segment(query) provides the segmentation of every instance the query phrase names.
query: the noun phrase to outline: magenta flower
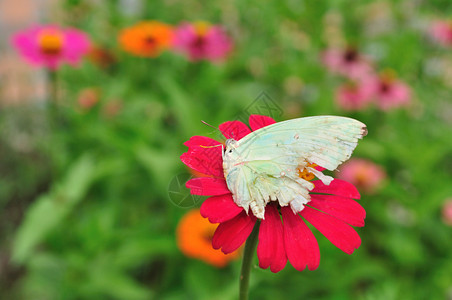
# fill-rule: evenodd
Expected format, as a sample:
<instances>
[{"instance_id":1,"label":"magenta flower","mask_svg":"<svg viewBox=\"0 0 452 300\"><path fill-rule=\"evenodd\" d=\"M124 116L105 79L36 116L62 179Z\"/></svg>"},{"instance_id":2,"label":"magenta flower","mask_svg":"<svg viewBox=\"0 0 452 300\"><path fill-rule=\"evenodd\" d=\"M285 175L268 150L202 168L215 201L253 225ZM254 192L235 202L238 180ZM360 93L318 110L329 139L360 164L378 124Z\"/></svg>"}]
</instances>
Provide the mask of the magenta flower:
<instances>
[{"instance_id":1,"label":"magenta flower","mask_svg":"<svg viewBox=\"0 0 452 300\"><path fill-rule=\"evenodd\" d=\"M358 79L363 77L372 73L373 69L369 59L360 54L357 50L351 47L343 49L331 48L323 52L321 56L321 60L328 70L335 74L339 74L351 79Z\"/></svg>"},{"instance_id":2,"label":"magenta flower","mask_svg":"<svg viewBox=\"0 0 452 300\"><path fill-rule=\"evenodd\" d=\"M408 105L411 101L411 90L409 86L400 80L396 78L393 72L388 71L383 73L379 76L375 76L366 80L364 84L366 88L370 89L372 91L374 99L376 103L379 108L386 111L391 109L400 107Z\"/></svg>"},{"instance_id":3,"label":"magenta flower","mask_svg":"<svg viewBox=\"0 0 452 300\"><path fill-rule=\"evenodd\" d=\"M212 244L215 249L221 249L225 254L230 253L239 248L246 240L251 233L256 222L260 222L257 251L260 268L269 268L273 272L278 272L284 268L288 260L297 270L302 271L307 266L309 270L315 270L320 264L320 252L318 244L312 232L306 224L306 220L321 232L332 243L347 254L353 253L361 244L361 240L358 234L351 226L364 226L365 210L353 199L359 199L360 195L353 185L337 178L328 185L323 184L321 180L313 180L315 187L310 193L310 200L297 215L289 206L281 207L278 202L272 201L265 207L264 219L259 220L252 214L248 215L244 209L236 205L226 183L223 171L221 147L214 147L222 144L218 141L202 136L193 136L184 144L190 149L180 157L183 163L205 176L189 180L185 185L190 189L192 194L210 196L202 205L200 211L202 216L208 218L211 223L220 223L215 232L212 239ZM251 132L245 124L239 121L232 121L221 124L219 128L225 136L232 136L239 140ZM252 131L275 123L273 119L265 116L253 115L248 119ZM315 179L315 175L304 170L298 174L302 179L309 180ZM324 169L311 165L319 171Z\"/></svg>"},{"instance_id":4,"label":"magenta flower","mask_svg":"<svg viewBox=\"0 0 452 300\"><path fill-rule=\"evenodd\" d=\"M382 167L368 160L356 158L352 158L339 167L337 174L337 178L341 179L355 185L358 189L370 194L375 192L376 189L381 186L382 182L386 177L386 173Z\"/></svg>"},{"instance_id":5,"label":"magenta flower","mask_svg":"<svg viewBox=\"0 0 452 300\"><path fill-rule=\"evenodd\" d=\"M433 23L429 31L430 34L433 39L440 44L444 46L452 46L452 21L446 20L440 20Z\"/></svg>"},{"instance_id":6,"label":"magenta flower","mask_svg":"<svg viewBox=\"0 0 452 300\"><path fill-rule=\"evenodd\" d=\"M64 62L76 66L80 61L82 56L88 52L90 48L90 42L86 34L76 29L71 28L63 29L55 25L37 25L14 35L12 41L14 46L23 56L28 62L34 65L41 65L53 70L57 69Z\"/></svg>"},{"instance_id":7,"label":"magenta flower","mask_svg":"<svg viewBox=\"0 0 452 300\"><path fill-rule=\"evenodd\" d=\"M218 61L224 59L228 53L232 50L232 41L220 27L211 25L205 22L197 22L192 24L188 23L183 24L178 27L175 32L174 47L176 50L184 54L192 61L198 61L204 59L212 61Z\"/></svg>"},{"instance_id":8,"label":"magenta flower","mask_svg":"<svg viewBox=\"0 0 452 300\"><path fill-rule=\"evenodd\" d=\"M337 88L335 97L337 105L341 108L345 110L354 111L361 110L367 107L372 101L373 91L366 86L362 81L356 81L354 82L350 82L342 85Z\"/></svg>"}]
</instances>

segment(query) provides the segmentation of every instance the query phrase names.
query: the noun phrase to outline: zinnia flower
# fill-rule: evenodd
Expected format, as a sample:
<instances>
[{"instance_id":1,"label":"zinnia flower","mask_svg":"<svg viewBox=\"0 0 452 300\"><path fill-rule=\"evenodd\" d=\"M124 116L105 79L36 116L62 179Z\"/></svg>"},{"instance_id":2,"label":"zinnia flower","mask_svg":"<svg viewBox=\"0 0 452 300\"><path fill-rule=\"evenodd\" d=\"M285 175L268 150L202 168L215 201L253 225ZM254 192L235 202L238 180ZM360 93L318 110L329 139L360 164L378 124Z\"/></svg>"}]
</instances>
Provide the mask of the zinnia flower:
<instances>
[{"instance_id":1,"label":"zinnia flower","mask_svg":"<svg viewBox=\"0 0 452 300\"><path fill-rule=\"evenodd\" d=\"M371 103L372 99L372 90L366 87L365 83L358 81L347 83L337 88L335 97L337 105L341 108L345 110L361 110L367 107Z\"/></svg>"},{"instance_id":2,"label":"zinnia flower","mask_svg":"<svg viewBox=\"0 0 452 300\"><path fill-rule=\"evenodd\" d=\"M96 88L86 88L82 90L81 90L78 95L77 100L79 107L83 109L84 110L88 110L98 103L100 97L100 93L98 89Z\"/></svg>"},{"instance_id":3,"label":"zinnia flower","mask_svg":"<svg viewBox=\"0 0 452 300\"><path fill-rule=\"evenodd\" d=\"M373 193L381 185L383 181L386 177L386 173L382 167L368 160L356 158L352 158L339 167L337 174L337 178L347 181L354 185L360 190L362 190L367 193Z\"/></svg>"},{"instance_id":4,"label":"zinnia flower","mask_svg":"<svg viewBox=\"0 0 452 300\"><path fill-rule=\"evenodd\" d=\"M388 110L408 105L411 100L411 91L409 86L402 81L396 78L394 72L390 71L386 71L377 76L371 77L364 83L366 87L372 91L374 99L378 107L383 110Z\"/></svg>"},{"instance_id":5,"label":"zinnia flower","mask_svg":"<svg viewBox=\"0 0 452 300\"><path fill-rule=\"evenodd\" d=\"M239 250L228 254L223 253L219 250L212 249L212 238L217 226L211 223L200 215L199 209L193 209L185 214L180 221L177 227L177 243L181 251L187 256L198 259L217 267L223 267L229 262L239 257Z\"/></svg>"},{"instance_id":6,"label":"zinnia flower","mask_svg":"<svg viewBox=\"0 0 452 300\"><path fill-rule=\"evenodd\" d=\"M452 226L452 198L448 198L443 205L442 210L442 218L444 223L449 226Z\"/></svg>"},{"instance_id":7,"label":"zinnia flower","mask_svg":"<svg viewBox=\"0 0 452 300\"><path fill-rule=\"evenodd\" d=\"M157 21L145 21L124 29L121 32L119 36L119 42L124 50L135 55L145 57L156 57L164 50L168 49L173 44L173 31L171 26Z\"/></svg>"},{"instance_id":8,"label":"zinnia flower","mask_svg":"<svg viewBox=\"0 0 452 300\"><path fill-rule=\"evenodd\" d=\"M59 27L55 25L36 25L13 36L13 43L16 48L28 62L34 65L41 65L53 70L59 67L61 63L65 62L75 66L79 63L81 59L90 49L90 42L86 34L76 29L71 28L65 29Z\"/></svg>"},{"instance_id":9,"label":"zinnia flower","mask_svg":"<svg viewBox=\"0 0 452 300\"><path fill-rule=\"evenodd\" d=\"M440 20L433 23L430 29L430 33L433 39L440 44L444 46L452 46L452 21L444 20Z\"/></svg>"},{"instance_id":10,"label":"zinnia flower","mask_svg":"<svg viewBox=\"0 0 452 300\"><path fill-rule=\"evenodd\" d=\"M346 253L350 254L361 245L361 240L358 234L351 226L364 226L365 211L354 199L359 199L360 195L354 186L339 179L335 179L327 186L320 180L311 181L316 186L310 192L310 201L296 215L289 206L281 207L278 202L272 201L266 206L264 218L260 222L257 252L260 268L269 268L273 272L278 272L284 268L288 260L299 271L304 270L307 266L309 270L314 270L319 266L320 258L320 251L315 237L305 222L309 222L331 241L337 247ZM207 176L192 179L185 184L190 189L192 194L212 196L205 200L200 209L201 215L213 223L220 223L212 238L212 244L215 249L221 249L225 253L231 253L244 243L252 231L258 219L252 214L248 215L244 209L236 205L226 183L223 173L222 156L221 143L207 137L199 136L193 136L185 144L190 149L181 156L181 160L189 167ZM225 136L233 136L239 140L252 131L241 121L224 122L219 127ZM251 115L249 119L249 123L252 130L256 130L262 127L275 123L273 119L265 116ZM313 180L315 175L304 170L298 175L305 180ZM322 171L322 168L316 167L317 171Z\"/></svg>"},{"instance_id":11,"label":"zinnia flower","mask_svg":"<svg viewBox=\"0 0 452 300\"><path fill-rule=\"evenodd\" d=\"M332 73L339 74L351 79L359 79L372 73L372 67L369 59L360 54L355 48L349 47L344 49L340 49L334 48L328 49L322 53L321 59L324 64Z\"/></svg>"},{"instance_id":12,"label":"zinnia flower","mask_svg":"<svg viewBox=\"0 0 452 300\"><path fill-rule=\"evenodd\" d=\"M232 41L220 27L211 25L205 22L197 22L192 24L187 23L179 26L175 32L175 39L174 48L178 51L186 55L191 61L196 61L204 59L214 61L222 60L232 49Z\"/></svg>"}]
</instances>

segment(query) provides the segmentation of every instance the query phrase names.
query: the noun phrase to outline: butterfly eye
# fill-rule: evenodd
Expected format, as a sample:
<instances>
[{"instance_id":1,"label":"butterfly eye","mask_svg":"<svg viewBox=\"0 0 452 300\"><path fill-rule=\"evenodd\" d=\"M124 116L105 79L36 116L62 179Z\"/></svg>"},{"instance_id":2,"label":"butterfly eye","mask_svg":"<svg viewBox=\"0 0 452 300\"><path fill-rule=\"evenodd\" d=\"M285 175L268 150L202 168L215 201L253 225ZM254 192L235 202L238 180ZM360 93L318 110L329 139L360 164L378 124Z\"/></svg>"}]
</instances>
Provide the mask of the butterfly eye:
<instances>
[{"instance_id":1,"label":"butterfly eye","mask_svg":"<svg viewBox=\"0 0 452 300\"><path fill-rule=\"evenodd\" d=\"M228 152L228 153L232 153L233 151L231 148Z\"/></svg>"}]
</instances>

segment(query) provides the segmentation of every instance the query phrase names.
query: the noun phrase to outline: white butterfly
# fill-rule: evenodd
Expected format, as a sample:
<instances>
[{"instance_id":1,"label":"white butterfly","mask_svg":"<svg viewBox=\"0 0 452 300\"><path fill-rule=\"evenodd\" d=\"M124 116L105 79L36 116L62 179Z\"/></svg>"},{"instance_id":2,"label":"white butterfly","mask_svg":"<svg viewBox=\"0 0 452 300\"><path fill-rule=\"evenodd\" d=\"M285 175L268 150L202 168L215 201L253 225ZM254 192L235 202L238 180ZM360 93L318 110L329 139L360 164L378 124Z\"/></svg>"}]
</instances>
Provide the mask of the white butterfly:
<instances>
[{"instance_id":1,"label":"white butterfly","mask_svg":"<svg viewBox=\"0 0 452 300\"><path fill-rule=\"evenodd\" d=\"M334 179L313 168L312 163L329 170L335 170L340 164L348 159L357 145L358 140L368 133L365 124L351 118L332 116L317 116L289 120L264 127L249 134L238 141L231 139L226 140L226 148L223 154L223 167L227 185L233 196L235 203L247 211L251 208L252 213L258 218L263 219L266 204L271 201L278 201L281 206L290 206L294 213L299 213L310 200L309 191L315 187L313 183L300 177L300 173L311 173L327 185Z\"/></svg>"}]
</instances>

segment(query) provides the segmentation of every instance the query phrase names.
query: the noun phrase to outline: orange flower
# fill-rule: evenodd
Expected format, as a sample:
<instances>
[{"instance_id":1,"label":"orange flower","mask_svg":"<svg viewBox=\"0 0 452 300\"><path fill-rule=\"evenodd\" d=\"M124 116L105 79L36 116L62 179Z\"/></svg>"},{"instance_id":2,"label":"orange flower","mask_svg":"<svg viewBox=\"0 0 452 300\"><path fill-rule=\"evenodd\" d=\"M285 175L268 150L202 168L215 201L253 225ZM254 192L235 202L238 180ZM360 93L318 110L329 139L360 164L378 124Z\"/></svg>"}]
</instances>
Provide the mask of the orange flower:
<instances>
[{"instance_id":1,"label":"orange flower","mask_svg":"<svg viewBox=\"0 0 452 300\"><path fill-rule=\"evenodd\" d=\"M119 42L124 50L138 56L149 57L156 57L164 50L172 46L173 38L173 31L171 26L157 21L144 21L146 22L141 22L131 27L126 28L122 30L119 36Z\"/></svg>"},{"instance_id":2,"label":"orange flower","mask_svg":"<svg viewBox=\"0 0 452 300\"><path fill-rule=\"evenodd\" d=\"M199 209L193 209L184 215L180 221L177 228L177 242L180 249L186 256L199 259L205 261L205 262L217 267L224 267L230 261L236 259L239 255L239 250L233 252L229 254L224 254L219 250L215 250L212 246L211 240L218 225L211 223L200 215Z\"/></svg>"}]
</instances>

